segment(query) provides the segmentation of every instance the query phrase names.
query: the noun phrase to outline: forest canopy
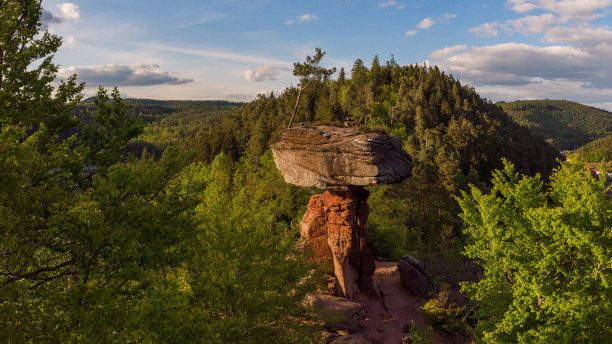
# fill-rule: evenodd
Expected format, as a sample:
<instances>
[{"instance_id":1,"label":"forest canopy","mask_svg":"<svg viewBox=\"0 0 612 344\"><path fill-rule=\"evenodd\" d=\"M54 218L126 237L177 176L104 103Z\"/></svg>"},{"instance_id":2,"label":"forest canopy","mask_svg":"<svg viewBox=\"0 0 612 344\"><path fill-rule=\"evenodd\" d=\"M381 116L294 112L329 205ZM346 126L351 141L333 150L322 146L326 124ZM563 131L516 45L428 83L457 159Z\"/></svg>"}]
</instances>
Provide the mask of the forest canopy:
<instances>
[{"instance_id":1,"label":"forest canopy","mask_svg":"<svg viewBox=\"0 0 612 344\"><path fill-rule=\"evenodd\" d=\"M76 84L74 76L54 87L57 66L51 61L62 40L46 31L41 34L41 2L36 0L2 1L0 15L0 187L0 332L7 343L128 342L184 343L189 342L224 343L233 342L260 343L271 338L282 343L301 343L315 335L309 313L302 302L305 294L314 288L312 266L296 252L294 220L308 196L307 190L295 192L289 185L280 185L278 171L271 167L271 156L260 161L262 168L243 159L239 164L219 154L210 166L194 163L191 155L176 145L169 145L157 159L145 153L140 159L125 154L127 143L143 133L143 121L131 113L116 89L109 93L101 87L84 116L73 116L73 109L82 97L83 85Z\"/></svg>"},{"instance_id":2,"label":"forest canopy","mask_svg":"<svg viewBox=\"0 0 612 344\"><path fill-rule=\"evenodd\" d=\"M522 176L515 171L513 165L507 162L504 169L494 172L492 189L485 193L473 187L469 193L463 192L459 202L463 211L462 217L467 225L468 243L465 247L465 254L484 268L484 278L476 283L464 283L464 289L480 307L476 314L478 319L477 334L483 343L609 343L612 319L612 256L610 249L612 242L612 203L607 198L606 175L594 179L577 158L555 170L546 189L539 177Z\"/></svg>"},{"instance_id":3,"label":"forest canopy","mask_svg":"<svg viewBox=\"0 0 612 344\"><path fill-rule=\"evenodd\" d=\"M576 150L576 153L580 155L584 158L589 162L599 162L603 161L605 162L612 161L612 135L608 135L608 136L592 141Z\"/></svg>"},{"instance_id":4,"label":"forest canopy","mask_svg":"<svg viewBox=\"0 0 612 344\"><path fill-rule=\"evenodd\" d=\"M321 283L318 271L297 248L299 222L310 197L318 191L285 184L268 149L289 122L349 126L365 131L382 131L396 134L415 161L413 176L402 184L371 189L368 235L372 251L380 257L396 259L407 253L447 259L459 266L461 249L488 269L483 283L465 286L482 306L478 332L486 338L556 339L568 329L556 323L564 310L570 310L579 329L568 333L580 342L591 328L596 339L610 312L609 287L609 204L602 201L603 180L588 179L575 163L558 167L559 151L515 122L500 107L480 97L475 90L432 66L398 65L393 58L383 63L375 56L368 68L360 58L354 62L349 78L343 68L333 80L334 69L319 66L324 54L319 48L295 76L303 76L299 89L291 86L279 95L262 95L250 103L123 100L117 91L100 88L96 96L82 103L84 85L76 83L76 75L54 84L58 68L52 60L62 39L41 29L41 0L2 1L0 41L0 332L8 342L53 343L76 342L121 342L292 343L315 342L321 328L315 313L303 304L304 297ZM486 228L503 228L514 219L523 235L515 237L533 250L527 253L498 237L491 238L492 248L483 243L489 233L481 228L491 213L509 220L487 224ZM521 276L491 275L501 270L489 253L512 260L516 251L528 256L509 271ZM491 316L486 312L502 311L511 304L522 321ZM478 293L493 286L502 302L486 309L493 301ZM520 278L541 273L552 277L526 283ZM568 282L558 295L551 291L558 279ZM554 254L543 255L540 240L550 243ZM477 205L486 201L494 205L485 213ZM537 253L549 258L532 264ZM469 229L463 234L462 210ZM580 229L579 243L569 234ZM550 190L543 190L541 182L550 180ZM558 233L550 223L563 225ZM525 290L535 292L523 298Z\"/></svg>"},{"instance_id":5,"label":"forest canopy","mask_svg":"<svg viewBox=\"0 0 612 344\"><path fill-rule=\"evenodd\" d=\"M533 134L540 136L560 150L574 150L587 143L612 133L612 113L604 110L565 100L530 100L504 103L499 105L517 122L529 128Z\"/></svg>"}]
</instances>

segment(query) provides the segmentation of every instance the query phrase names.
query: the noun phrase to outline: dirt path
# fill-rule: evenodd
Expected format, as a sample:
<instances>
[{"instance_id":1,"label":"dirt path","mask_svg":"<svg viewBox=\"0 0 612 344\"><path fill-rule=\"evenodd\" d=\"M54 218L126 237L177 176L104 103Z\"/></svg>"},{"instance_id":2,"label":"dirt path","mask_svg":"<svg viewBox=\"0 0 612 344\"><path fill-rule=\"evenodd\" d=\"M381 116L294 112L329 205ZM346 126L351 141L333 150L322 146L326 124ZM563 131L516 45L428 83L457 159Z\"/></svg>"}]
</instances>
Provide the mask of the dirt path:
<instances>
[{"instance_id":1,"label":"dirt path","mask_svg":"<svg viewBox=\"0 0 612 344\"><path fill-rule=\"evenodd\" d=\"M419 315L418 310L426 301L426 299L409 295L402 289L396 262L390 262L376 261L376 269L374 277L374 283L379 289L382 296L376 300L359 294L354 301L364 304L368 308L368 313L358 333L363 334L366 338L379 344L401 344L403 337L407 335L404 329L409 328L412 321L419 327L424 328L426 324L423 317ZM446 343L443 337L434 331L432 337L434 344L441 344Z\"/></svg>"}]
</instances>

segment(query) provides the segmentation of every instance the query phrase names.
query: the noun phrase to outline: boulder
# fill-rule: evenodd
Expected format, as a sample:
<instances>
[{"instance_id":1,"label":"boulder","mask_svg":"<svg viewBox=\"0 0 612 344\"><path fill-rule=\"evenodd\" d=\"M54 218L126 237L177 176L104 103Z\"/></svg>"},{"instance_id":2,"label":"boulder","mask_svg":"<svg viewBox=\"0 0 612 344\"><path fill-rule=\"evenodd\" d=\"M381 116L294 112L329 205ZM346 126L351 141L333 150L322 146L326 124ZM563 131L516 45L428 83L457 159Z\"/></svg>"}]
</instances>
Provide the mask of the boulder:
<instances>
[{"instance_id":1,"label":"boulder","mask_svg":"<svg viewBox=\"0 0 612 344\"><path fill-rule=\"evenodd\" d=\"M367 312L365 306L359 303L353 302L341 297L337 297L328 295L312 294L307 297L308 303L318 309L322 317L325 324L325 327L331 331L347 331L350 333L356 332L359 327L360 322L365 318Z\"/></svg>"},{"instance_id":2,"label":"boulder","mask_svg":"<svg viewBox=\"0 0 612 344\"><path fill-rule=\"evenodd\" d=\"M407 255L401 259L397 266L400 276L400 281L404 289L410 294L423 297L427 296L429 293L434 291L433 283L432 283L420 262L416 258Z\"/></svg>"},{"instance_id":3,"label":"boulder","mask_svg":"<svg viewBox=\"0 0 612 344\"><path fill-rule=\"evenodd\" d=\"M413 165L411 157L403 150L401 140L393 135L373 133L364 134L352 129L323 126L300 126L283 130L281 141L271 146L276 164L287 183L307 187L316 187L323 189L347 190L357 186L385 185L399 182L410 176Z\"/></svg>"},{"instance_id":4,"label":"boulder","mask_svg":"<svg viewBox=\"0 0 612 344\"><path fill-rule=\"evenodd\" d=\"M349 334L351 335L342 336L338 337L338 338L331 342L331 344L374 344L374 343L368 340L362 335L354 334Z\"/></svg>"}]
</instances>

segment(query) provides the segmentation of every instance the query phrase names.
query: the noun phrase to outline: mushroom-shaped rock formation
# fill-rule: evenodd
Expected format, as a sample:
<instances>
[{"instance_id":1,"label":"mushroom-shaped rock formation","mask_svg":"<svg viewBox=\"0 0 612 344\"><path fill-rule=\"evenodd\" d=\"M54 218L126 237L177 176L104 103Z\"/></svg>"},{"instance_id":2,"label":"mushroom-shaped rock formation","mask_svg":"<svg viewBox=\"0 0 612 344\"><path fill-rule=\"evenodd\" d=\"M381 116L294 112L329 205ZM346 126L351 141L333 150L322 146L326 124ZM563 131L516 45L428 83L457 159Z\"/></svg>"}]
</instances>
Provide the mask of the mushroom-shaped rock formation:
<instances>
[{"instance_id":1,"label":"mushroom-shaped rock formation","mask_svg":"<svg viewBox=\"0 0 612 344\"><path fill-rule=\"evenodd\" d=\"M287 183L307 187L315 186L321 189L346 190L361 186L382 185L390 184L399 182L410 176L413 165L410 157L402 148L400 139L392 135L372 133L364 134L352 129L341 128L326 126L302 126L283 130L281 141L272 146L275 162Z\"/></svg>"},{"instance_id":2,"label":"mushroom-shaped rock formation","mask_svg":"<svg viewBox=\"0 0 612 344\"><path fill-rule=\"evenodd\" d=\"M392 135L371 133L365 134L352 129L323 126L300 126L284 130L280 142L271 146L276 164L287 183L308 187L315 186L322 189L327 189L324 193L312 196L301 224L301 234L305 241L305 247L314 251L314 260L320 263L327 263L333 270L335 281L335 293L351 300L357 291L376 296L376 288L373 283L373 275L375 268L374 258L367 248L366 224L369 211L367 200L369 193L363 186L397 183L410 176L413 165L411 158L401 147L401 140Z\"/></svg>"}]
</instances>

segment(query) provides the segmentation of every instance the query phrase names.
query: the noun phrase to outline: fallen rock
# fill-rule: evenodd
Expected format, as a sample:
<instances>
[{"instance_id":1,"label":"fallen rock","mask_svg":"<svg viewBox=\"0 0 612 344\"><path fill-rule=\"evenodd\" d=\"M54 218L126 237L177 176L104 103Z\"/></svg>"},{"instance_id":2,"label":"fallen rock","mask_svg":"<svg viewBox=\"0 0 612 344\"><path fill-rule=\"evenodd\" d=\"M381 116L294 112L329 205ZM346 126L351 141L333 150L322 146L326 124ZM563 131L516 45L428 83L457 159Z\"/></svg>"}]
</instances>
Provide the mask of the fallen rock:
<instances>
[{"instance_id":1,"label":"fallen rock","mask_svg":"<svg viewBox=\"0 0 612 344\"><path fill-rule=\"evenodd\" d=\"M427 296L429 293L434 291L433 283L432 283L420 262L416 258L407 255L401 259L397 266L400 276L400 281L403 288L410 294L423 297Z\"/></svg>"},{"instance_id":2,"label":"fallen rock","mask_svg":"<svg viewBox=\"0 0 612 344\"><path fill-rule=\"evenodd\" d=\"M353 334L359 327L360 322L365 318L367 311L364 305L350 301L344 298L327 295L312 294L307 297L308 303L318 309L322 317L325 324L325 327L331 331L336 331L343 330Z\"/></svg>"},{"instance_id":3,"label":"fallen rock","mask_svg":"<svg viewBox=\"0 0 612 344\"><path fill-rule=\"evenodd\" d=\"M331 344L374 344L374 343L366 339L363 335L351 334L352 335L342 336L338 337L338 338L331 342Z\"/></svg>"},{"instance_id":4,"label":"fallen rock","mask_svg":"<svg viewBox=\"0 0 612 344\"><path fill-rule=\"evenodd\" d=\"M276 164L287 183L307 187L314 186L323 189L345 190L358 186L385 185L399 182L410 176L413 165L411 157L403 150L401 140L393 135L372 133L365 134L352 129L323 126L299 126L284 130L280 142L276 143L271 146Z\"/></svg>"}]
</instances>

